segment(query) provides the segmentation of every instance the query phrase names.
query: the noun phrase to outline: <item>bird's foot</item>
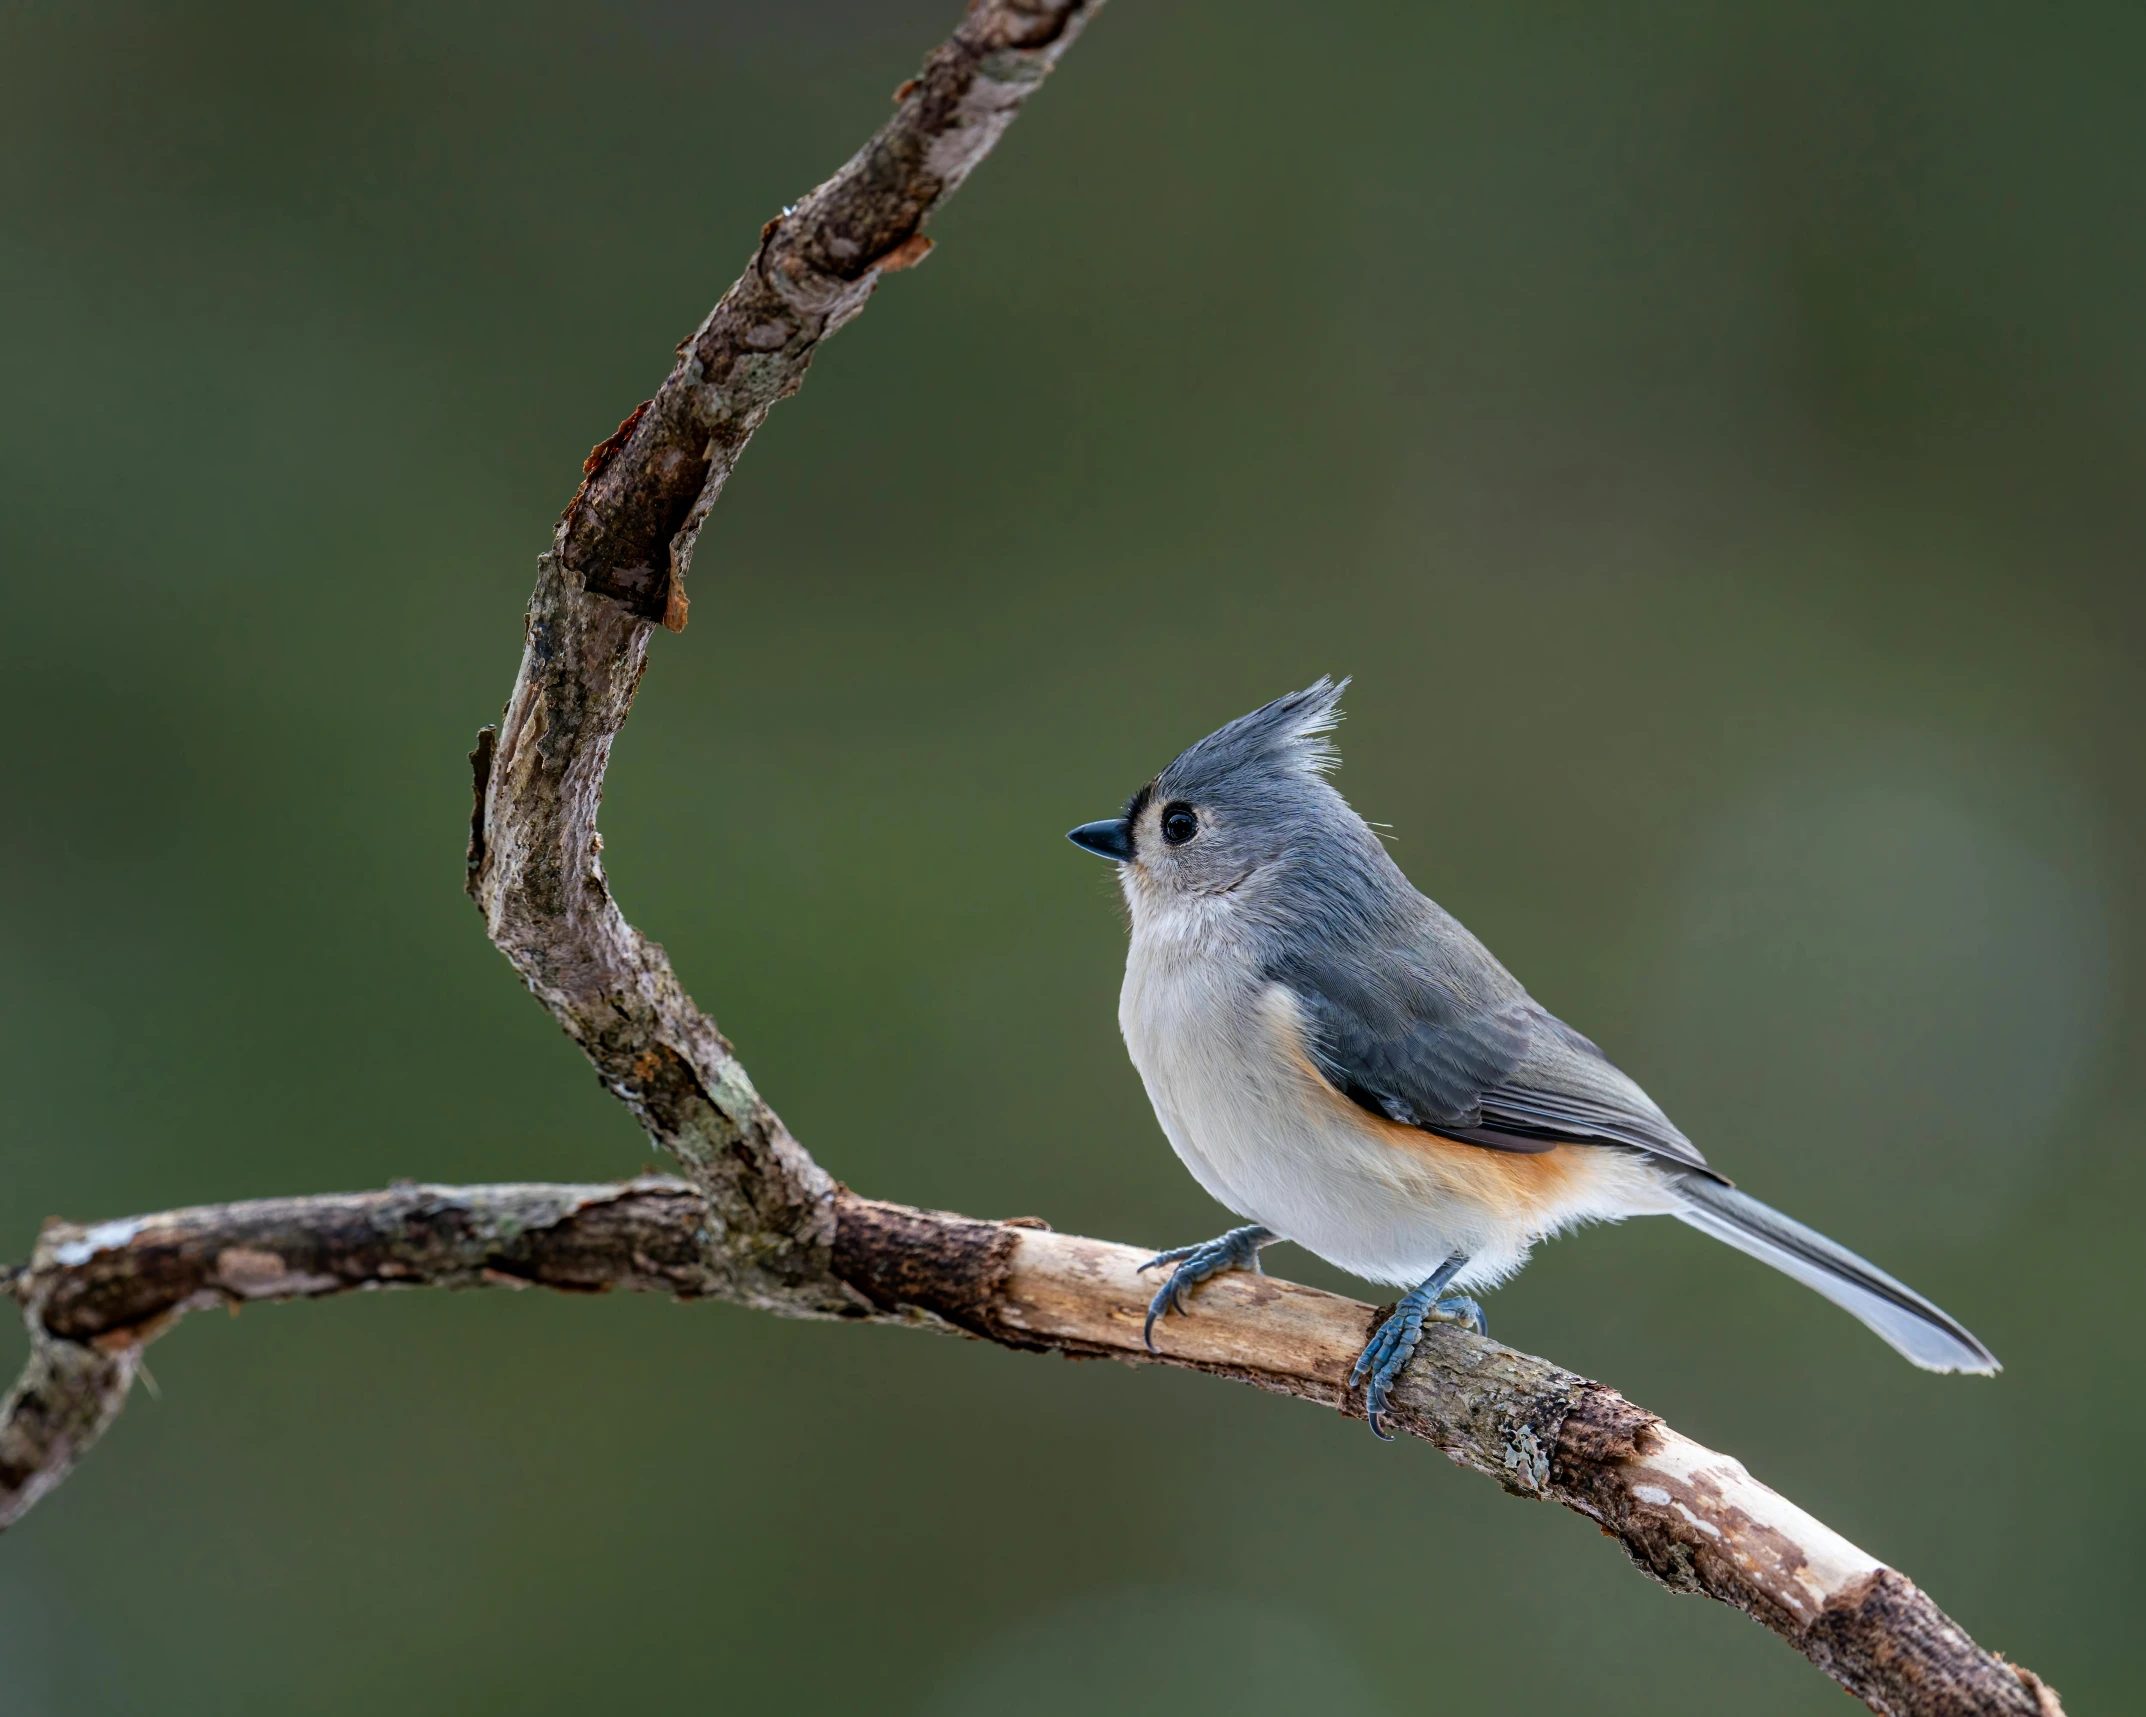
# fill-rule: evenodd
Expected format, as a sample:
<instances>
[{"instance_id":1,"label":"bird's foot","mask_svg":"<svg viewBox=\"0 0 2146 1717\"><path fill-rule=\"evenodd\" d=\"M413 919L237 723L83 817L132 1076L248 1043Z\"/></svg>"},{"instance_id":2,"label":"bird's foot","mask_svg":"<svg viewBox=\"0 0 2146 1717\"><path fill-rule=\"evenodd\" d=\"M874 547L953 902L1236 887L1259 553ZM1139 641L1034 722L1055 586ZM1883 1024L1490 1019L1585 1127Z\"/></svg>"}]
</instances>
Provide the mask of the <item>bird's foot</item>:
<instances>
[{"instance_id":1,"label":"bird's foot","mask_svg":"<svg viewBox=\"0 0 2146 1717\"><path fill-rule=\"evenodd\" d=\"M1442 1289L1466 1260L1454 1260L1399 1301L1393 1314L1375 1331L1352 1369L1349 1386L1363 1385L1366 1413L1372 1432L1383 1440L1392 1440L1383 1423L1393 1385L1420 1342L1424 1322L1450 1323L1487 1336L1487 1321L1478 1302L1466 1296L1439 1297Z\"/></svg>"},{"instance_id":2,"label":"bird's foot","mask_svg":"<svg viewBox=\"0 0 2146 1717\"><path fill-rule=\"evenodd\" d=\"M1184 1292L1220 1273L1243 1268L1260 1274L1259 1250L1277 1238L1269 1229L1256 1224L1236 1228L1214 1240L1161 1252L1138 1267L1141 1272L1172 1264L1177 1266L1149 1303L1143 1333L1145 1345L1154 1352L1153 1330L1157 1320L1172 1311L1185 1313Z\"/></svg>"}]
</instances>

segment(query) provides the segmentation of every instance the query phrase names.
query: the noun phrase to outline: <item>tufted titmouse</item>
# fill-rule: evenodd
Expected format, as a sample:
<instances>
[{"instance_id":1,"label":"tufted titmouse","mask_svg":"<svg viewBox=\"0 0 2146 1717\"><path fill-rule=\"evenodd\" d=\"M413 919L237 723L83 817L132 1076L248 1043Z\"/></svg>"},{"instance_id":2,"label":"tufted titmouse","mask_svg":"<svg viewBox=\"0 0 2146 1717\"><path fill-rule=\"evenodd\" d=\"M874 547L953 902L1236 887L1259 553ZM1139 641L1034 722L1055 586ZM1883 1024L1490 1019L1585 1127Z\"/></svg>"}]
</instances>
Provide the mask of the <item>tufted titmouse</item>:
<instances>
[{"instance_id":1,"label":"tufted titmouse","mask_svg":"<svg viewBox=\"0 0 2146 1717\"><path fill-rule=\"evenodd\" d=\"M1534 1241L1587 1221L1667 1213L1783 1271L1849 1311L1920 1367L1991 1374L1995 1356L1945 1312L1846 1249L1736 1190L1598 1046L1542 1008L1466 929L1412 886L1375 835L1327 779L1341 687L1323 678L1200 739L1132 797L1122 816L1071 830L1074 843L1115 862L1131 918L1131 945L1118 1016L1127 1047L1173 1148L1205 1190L1250 1223L1208 1243L1164 1252L1143 1267L1176 1266L1149 1306L1146 1338L1193 1286L1228 1268L1258 1269L1259 1248L1285 1238L1366 1279L1410 1288L1356 1362L1373 1430L1427 1320L1485 1326L1479 1306L1457 1290L1490 1287L1519 1268Z\"/></svg>"}]
</instances>

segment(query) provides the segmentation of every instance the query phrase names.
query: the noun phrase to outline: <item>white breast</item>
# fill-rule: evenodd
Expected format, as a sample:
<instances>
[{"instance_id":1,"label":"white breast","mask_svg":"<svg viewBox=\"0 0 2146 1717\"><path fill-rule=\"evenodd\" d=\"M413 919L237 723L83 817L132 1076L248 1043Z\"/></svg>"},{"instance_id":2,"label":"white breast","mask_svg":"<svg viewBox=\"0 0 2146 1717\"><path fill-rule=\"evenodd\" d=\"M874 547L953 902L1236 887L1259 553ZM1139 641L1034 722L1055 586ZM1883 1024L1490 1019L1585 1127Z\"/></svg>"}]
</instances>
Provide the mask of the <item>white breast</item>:
<instances>
[{"instance_id":1,"label":"white breast","mask_svg":"<svg viewBox=\"0 0 2146 1717\"><path fill-rule=\"evenodd\" d=\"M1274 1227L1257 1196L1275 1116L1287 1100L1278 1071L1264 1053L1255 1013L1259 977L1218 943L1219 903L1200 902L1191 908L1156 915L1136 927L1120 1001L1119 1020L1129 1053L1172 1146L1205 1190L1233 1211Z\"/></svg>"},{"instance_id":2,"label":"white breast","mask_svg":"<svg viewBox=\"0 0 2146 1717\"><path fill-rule=\"evenodd\" d=\"M1559 1154L1571 1167L1545 1180L1545 1195L1521 1202L1499 1193L1496 1176L1454 1172L1453 1156L1473 1167L1475 1147L1407 1150L1339 1100L1304 1062L1296 1004L1285 988L1267 983L1240 952L1247 938L1228 933L1232 901L1206 897L1135 913L1134 936L1120 1003L1120 1024L1129 1052L1173 1148L1205 1190L1228 1208L1370 1281L1413 1286L1455 1254L1471 1259L1456 1285L1486 1287L1519 1266L1533 1240L1573 1223L1667 1208L1661 1182L1644 1162L1622 1151L1579 1148Z\"/></svg>"}]
</instances>

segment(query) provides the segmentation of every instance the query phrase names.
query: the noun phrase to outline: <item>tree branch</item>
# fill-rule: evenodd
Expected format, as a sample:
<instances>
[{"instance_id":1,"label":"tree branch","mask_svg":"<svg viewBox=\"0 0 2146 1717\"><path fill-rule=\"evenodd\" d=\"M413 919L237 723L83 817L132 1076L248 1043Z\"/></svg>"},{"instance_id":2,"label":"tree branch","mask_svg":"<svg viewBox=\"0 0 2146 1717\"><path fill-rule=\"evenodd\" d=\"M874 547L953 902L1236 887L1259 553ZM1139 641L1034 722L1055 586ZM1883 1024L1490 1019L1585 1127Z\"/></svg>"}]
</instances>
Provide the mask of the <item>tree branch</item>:
<instances>
[{"instance_id":1,"label":"tree branch","mask_svg":"<svg viewBox=\"0 0 2146 1717\"><path fill-rule=\"evenodd\" d=\"M1122 1246L863 1199L836 1185L759 1097L727 1041L609 896L595 821L611 746L629 712L654 626L684 628L686 578L701 525L766 411L800 385L817 345L859 311L882 274L922 259L924 223L995 142L1101 0L974 0L960 26L900 93L897 114L837 175L767 226L748 269L685 344L664 386L594 450L539 572L518 676L500 725L477 744L467 882L494 942L690 1182L652 1176L614 1186L427 1187L205 1207L83 1228L49 1224L29 1265L0 1275L31 1328L32 1359L0 1411L0 1527L16 1519L63 1476L117 1414L146 1345L190 1309L399 1286L503 1283L723 1298L791 1315L930 1325L1017 1348L1191 1367L1362 1415L1347 1372L1381 1315L1360 1303L1259 1275L1230 1274L1199 1290L1199 1315L1166 1325L1167 1355L1143 1349L1141 1252ZM1432 1328L1397 1388L1389 1421L1522 1496L1555 1500L1601 1524L1642 1569L1674 1590L1707 1594L1753 1616L1882 1713L2062 1717L2055 1694L2033 1675L1978 1647L1912 1584L1756 1481L1604 1386L1461 1330Z\"/></svg>"},{"instance_id":2,"label":"tree branch","mask_svg":"<svg viewBox=\"0 0 2146 1717\"><path fill-rule=\"evenodd\" d=\"M59 1479L115 1414L145 1346L192 1309L395 1287L543 1286L568 1291L662 1291L679 1298L744 1298L710 1201L685 1181L650 1176L611 1186L407 1186L376 1192L210 1206L84 1227L52 1223L10 1288L26 1305L37 1350L0 1423L0 1527L12 1522ZM1734 1460L1692 1442L1605 1386L1467 1332L1434 1325L1397 1390L1389 1422L1522 1497L1554 1500L1600 1523L1642 1569L1674 1590L1711 1596L1753 1615L1882 1712L2061 1717L2055 1694L2030 1673L1979 1649L1916 1587L1754 1479ZM1151 1356L1140 1342L1147 1292L1136 1248L837 1194L830 1266L858 1318L958 1330L1004 1346L1197 1369L1362 1416L1347 1373L1382 1312L1340 1296L1262 1276L1232 1273L1199 1289L1197 1316L1165 1325L1169 1352Z\"/></svg>"},{"instance_id":3,"label":"tree branch","mask_svg":"<svg viewBox=\"0 0 2146 1717\"><path fill-rule=\"evenodd\" d=\"M912 264L930 247L919 228L989 151L1101 0L979 0L901 94L897 114L834 177L767 225L750 264L679 352L664 386L589 455L582 486L559 523L527 614L524 658L497 734L478 743L468 883L494 941L645 1127L708 1196L728 1238L724 1256L740 1297L773 1310L837 1314L853 1304L827 1274L833 1184L764 1104L718 1029L692 1004L661 951L623 919L605 884L595 820L611 743L628 715L654 623L684 626L684 581L701 525L750 437L775 402L798 389L818 344L860 311L883 271Z\"/></svg>"}]
</instances>

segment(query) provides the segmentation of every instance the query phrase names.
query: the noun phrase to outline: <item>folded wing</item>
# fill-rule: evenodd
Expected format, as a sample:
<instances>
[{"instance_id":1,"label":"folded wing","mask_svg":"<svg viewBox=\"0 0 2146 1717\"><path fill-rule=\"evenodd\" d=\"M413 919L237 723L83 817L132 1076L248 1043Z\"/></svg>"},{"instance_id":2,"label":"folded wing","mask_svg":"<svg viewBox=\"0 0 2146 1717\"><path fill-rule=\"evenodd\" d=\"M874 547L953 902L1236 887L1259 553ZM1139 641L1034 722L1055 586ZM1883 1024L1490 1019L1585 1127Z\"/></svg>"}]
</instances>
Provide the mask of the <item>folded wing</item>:
<instances>
[{"instance_id":1,"label":"folded wing","mask_svg":"<svg viewBox=\"0 0 2146 1717\"><path fill-rule=\"evenodd\" d=\"M1451 967L1411 947L1389 947L1281 961L1270 975L1292 992L1305 1022L1312 1061L1335 1088L1373 1114L1438 1135L1500 1151L1534 1153L1565 1144L1615 1146L1641 1151L1718 1180L1722 1179L1636 1083L1614 1066L1597 1046L1544 1009L1449 919L1440 945L1480 956L1471 996Z\"/></svg>"}]
</instances>

